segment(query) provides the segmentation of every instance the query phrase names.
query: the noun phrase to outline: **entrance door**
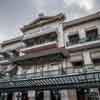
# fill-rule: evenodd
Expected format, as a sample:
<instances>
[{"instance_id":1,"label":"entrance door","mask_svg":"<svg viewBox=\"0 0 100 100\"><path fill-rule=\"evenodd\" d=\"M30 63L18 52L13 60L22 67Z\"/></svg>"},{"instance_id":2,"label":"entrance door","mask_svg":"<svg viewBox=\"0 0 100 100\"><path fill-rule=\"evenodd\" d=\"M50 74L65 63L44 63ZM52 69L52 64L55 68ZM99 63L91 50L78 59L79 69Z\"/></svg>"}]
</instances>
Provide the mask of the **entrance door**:
<instances>
[{"instance_id":1,"label":"entrance door","mask_svg":"<svg viewBox=\"0 0 100 100\"><path fill-rule=\"evenodd\" d=\"M34 100L44 100L44 95L43 91L36 91L36 99Z\"/></svg>"},{"instance_id":2,"label":"entrance door","mask_svg":"<svg viewBox=\"0 0 100 100\"><path fill-rule=\"evenodd\" d=\"M13 93L8 93L7 96L7 100L13 100Z\"/></svg>"},{"instance_id":3,"label":"entrance door","mask_svg":"<svg viewBox=\"0 0 100 100\"><path fill-rule=\"evenodd\" d=\"M59 91L51 91L51 100L61 100L61 97Z\"/></svg>"},{"instance_id":4,"label":"entrance door","mask_svg":"<svg viewBox=\"0 0 100 100\"><path fill-rule=\"evenodd\" d=\"M26 92L22 92L22 100L28 100L28 93Z\"/></svg>"}]
</instances>

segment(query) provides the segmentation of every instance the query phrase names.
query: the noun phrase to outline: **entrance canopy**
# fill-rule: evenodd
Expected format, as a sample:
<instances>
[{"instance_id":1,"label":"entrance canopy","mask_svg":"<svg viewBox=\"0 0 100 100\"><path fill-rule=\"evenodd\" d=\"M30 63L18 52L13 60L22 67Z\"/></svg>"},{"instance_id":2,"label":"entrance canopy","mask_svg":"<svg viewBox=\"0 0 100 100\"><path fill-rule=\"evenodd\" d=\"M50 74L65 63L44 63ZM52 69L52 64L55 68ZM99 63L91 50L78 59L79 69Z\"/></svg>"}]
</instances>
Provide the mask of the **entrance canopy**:
<instances>
[{"instance_id":1,"label":"entrance canopy","mask_svg":"<svg viewBox=\"0 0 100 100\"><path fill-rule=\"evenodd\" d=\"M100 85L100 72L94 72L88 73L90 72L83 73L79 73L70 75L65 73L60 72L62 71L57 71L58 70L54 71L41 73L35 73L24 75L25 74L21 75L17 75L12 77L5 77L1 79L0 80L0 92L11 92L27 90L44 90L65 89L82 88L89 88L93 87L91 88L99 87Z\"/></svg>"}]
</instances>

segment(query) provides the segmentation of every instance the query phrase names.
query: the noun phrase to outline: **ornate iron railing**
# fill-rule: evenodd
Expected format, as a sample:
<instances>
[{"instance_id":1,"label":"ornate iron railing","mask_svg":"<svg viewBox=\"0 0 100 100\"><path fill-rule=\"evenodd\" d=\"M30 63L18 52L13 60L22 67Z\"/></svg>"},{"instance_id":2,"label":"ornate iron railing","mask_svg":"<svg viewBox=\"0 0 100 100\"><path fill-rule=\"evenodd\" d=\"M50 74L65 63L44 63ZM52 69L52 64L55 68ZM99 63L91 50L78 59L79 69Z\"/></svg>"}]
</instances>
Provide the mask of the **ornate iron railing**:
<instances>
[{"instance_id":1,"label":"ornate iron railing","mask_svg":"<svg viewBox=\"0 0 100 100\"><path fill-rule=\"evenodd\" d=\"M99 66L97 69L95 65L90 65L92 64L89 65L79 66L75 68L73 67L67 67L65 68L61 67L61 68L56 70L52 70L40 72L29 73L16 75L10 76L12 75L8 76L5 76L1 77L0 82L4 80L10 80L11 78L11 80L15 79L13 80L18 79L27 79L36 78L49 77L53 76L66 75L70 75L79 74L91 72L96 72L100 71L100 70Z\"/></svg>"},{"instance_id":2,"label":"ornate iron railing","mask_svg":"<svg viewBox=\"0 0 100 100\"><path fill-rule=\"evenodd\" d=\"M66 41L66 46L69 46L79 44L92 41L100 40L100 35L96 36L98 37L88 38L88 37L80 39L79 38L79 42L78 39L75 43L75 41L73 42L69 42L71 41L67 42Z\"/></svg>"},{"instance_id":3,"label":"ornate iron railing","mask_svg":"<svg viewBox=\"0 0 100 100\"><path fill-rule=\"evenodd\" d=\"M3 91L13 91L30 90L39 90L43 89L41 90L54 89L66 89L64 88L68 89L71 88L69 89L78 88L87 88L96 87L100 87L100 70L95 70L97 69L93 68L94 66L89 65L83 68L61 68L60 70L56 70L41 72L32 73L26 74L16 75L9 77L10 76L2 77L0 80L0 89L1 93Z\"/></svg>"}]
</instances>

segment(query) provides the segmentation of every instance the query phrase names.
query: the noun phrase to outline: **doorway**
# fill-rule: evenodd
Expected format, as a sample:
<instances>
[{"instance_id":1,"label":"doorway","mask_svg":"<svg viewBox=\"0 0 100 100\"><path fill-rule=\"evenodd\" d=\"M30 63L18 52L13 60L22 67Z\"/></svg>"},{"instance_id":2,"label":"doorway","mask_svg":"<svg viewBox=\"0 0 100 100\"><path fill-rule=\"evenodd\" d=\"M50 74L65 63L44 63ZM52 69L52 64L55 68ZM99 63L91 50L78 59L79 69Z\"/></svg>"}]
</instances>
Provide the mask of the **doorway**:
<instances>
[{"instance_id":1,"label":"doorway","mask_svg":"<svg viewBox=\"0 0 100 100\"><path fill-rule=\"evenodd\" d=\"M44 100L44 95L43 91L36 91L36 99L34 100Z\"/></svg>"},{"instance_id":2,"label":"doorway","mask_svg":"<svg viewBox=\"0 0 100 100\"><path fill-rule=\"evenodd\" d=\"M28 100L28 92L22 92L22 100Z\"/></svg>"},{"instance_id":3,"label":"doorway","mask_svg":"<svg viewBox=\"0 0 100 100\"><path fill-rule=\"evenodd\" d=\"M51 91L51 100L61 100L61 96L59 92L60 91Z\"/></svg>"},{"instance_id":4,"label":"doorway","mask_svg":"<svg viewBox=\"0 0 100 100\"><path fill-rule=\"evenodd\" d=\"M7 100L13 100L13 93L8 93L7 96Z\"/></svg>"}]
</instances>

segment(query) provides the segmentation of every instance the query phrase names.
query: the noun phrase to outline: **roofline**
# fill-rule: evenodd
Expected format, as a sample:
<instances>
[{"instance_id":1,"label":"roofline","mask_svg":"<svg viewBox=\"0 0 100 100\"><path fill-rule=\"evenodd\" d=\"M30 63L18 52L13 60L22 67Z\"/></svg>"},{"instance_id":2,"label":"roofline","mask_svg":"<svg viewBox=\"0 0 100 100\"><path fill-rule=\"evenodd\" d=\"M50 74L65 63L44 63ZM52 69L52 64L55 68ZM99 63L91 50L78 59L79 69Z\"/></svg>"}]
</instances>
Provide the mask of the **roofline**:
<instances>
[{"instance_id":1,"label":"roofline","mask_svg":"<svg viewBox=\"0 0 100 100\"><path fill-rule=\"evenodd\" d=\"M45 22L45 24L44 25L48 23L48 24L59 20L64 20L65 18L64 14L62 13L60 13L55 16L45 16L38 18L34 21L26 25L25 25L21 28L19 29L23 32L27 32L26 31L40 26L36 24L37 25L31 26L29 25L33 25L31 24L38 20L44 18L53 18L49 21L51 22Z\"/></svg>"},{"instance_id":2,"label":"roofline","mask_svg":"<svg viewBox=\"0 0 100 100\"><path fill-rule=\"evenodd\" d=\"M19 41L21 41L23 37L24 36L18 36L20 37L11 38L13 39L6 40L1 43L1 45L4 45L12 43Z\"/></svg>"},{"instance_id":3,"label":"roofline","mask_svg":"<svg viewBox=\"0 0 100 100\"><path fill-rule=\"evenodd\" d=\"M76 25L82 24L87 22L92 21L99 19L100 19L100 12L99 12L86 16L82 17L69 21L63 23L63 27L64 26L63 28L65 29Z\"/></svg>"}]
</instances>

